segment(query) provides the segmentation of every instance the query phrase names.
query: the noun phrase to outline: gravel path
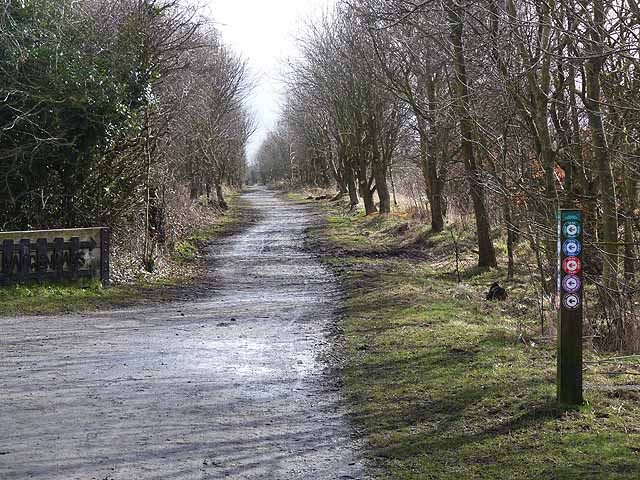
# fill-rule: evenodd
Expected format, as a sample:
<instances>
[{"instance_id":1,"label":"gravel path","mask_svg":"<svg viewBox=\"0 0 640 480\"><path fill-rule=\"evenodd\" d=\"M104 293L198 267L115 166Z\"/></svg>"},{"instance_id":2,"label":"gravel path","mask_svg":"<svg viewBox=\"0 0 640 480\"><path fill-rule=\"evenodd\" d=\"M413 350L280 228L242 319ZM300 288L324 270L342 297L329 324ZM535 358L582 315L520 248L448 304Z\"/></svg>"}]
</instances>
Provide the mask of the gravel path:
<instances>
[{"instance_id":1,"label":"gravel path","mask_svg":"<svg viewBox=\"0 0 640 480\"><path fill-rule=\"evenodd\" d=\"M305 206L285 201L266 189L254 189L244 194L260 219L243 232L228 238L211 255L212 290L194 300L103 313L29 318L0 318L0 479L75 479L120 480L159 479L359 479L366 478L341 406L338 388L324 359L330 348L330 333L340 301L335 280L330 272L302 248L306 230L317 219Z\"/></svg>"}]
</instances>

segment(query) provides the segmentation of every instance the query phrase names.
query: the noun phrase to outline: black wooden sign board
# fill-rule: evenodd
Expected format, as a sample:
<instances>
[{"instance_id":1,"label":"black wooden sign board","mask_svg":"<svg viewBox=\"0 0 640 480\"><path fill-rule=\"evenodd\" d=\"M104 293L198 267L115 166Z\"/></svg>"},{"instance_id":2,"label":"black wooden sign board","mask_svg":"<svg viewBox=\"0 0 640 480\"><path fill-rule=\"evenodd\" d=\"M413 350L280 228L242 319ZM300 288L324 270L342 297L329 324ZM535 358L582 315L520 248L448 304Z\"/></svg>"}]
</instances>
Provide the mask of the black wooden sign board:
<instances>
[{"instance_id":1,"label":"black wooden sign board","mask_svg":"<svg viewBox=\"0 0 640 480\"><path fill-rule=\"evenodd\" d=\"M583 403L582 368L583 301L583 215L580 210L572 209L560 209L558 217L558 293L560 302L559 309L558 337L557 380L557 398L561 404L578 405Z\"/></svg>"},{"instance_id":2,"label":"black wooden sign board","mask_svg":"<svg viewBox=\"0 0 640 480\"><path fill-rule=\"evenodd\" d=\"M52 281L90 279L98 279L105 285L109 283L109 265L110 231L107 227L97 229L81 229L66 231L62 230L34 232L10 232L0 233L0 252L1 256L0 273L0 285L38 281ZM82 239L86 231L87 238Z\"/></svg>"}]
</instances>

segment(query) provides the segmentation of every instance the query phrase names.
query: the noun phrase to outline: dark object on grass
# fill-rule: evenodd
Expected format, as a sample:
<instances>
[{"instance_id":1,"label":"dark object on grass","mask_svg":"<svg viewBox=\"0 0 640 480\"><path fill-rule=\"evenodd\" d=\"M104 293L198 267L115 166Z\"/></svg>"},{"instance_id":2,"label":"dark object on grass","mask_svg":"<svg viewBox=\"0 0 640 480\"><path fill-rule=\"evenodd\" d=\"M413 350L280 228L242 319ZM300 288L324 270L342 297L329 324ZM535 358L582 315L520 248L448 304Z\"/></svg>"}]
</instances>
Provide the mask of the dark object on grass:
<instances>
[{"instance_id":1,"label":"dark object on grass","mask_svg":"<svg viewBox=\"0 0 640 480\"><path fill-rule=\"evenodd\" d=\"M498 282L494 282L491 286L486 296L486 300L498 300L502 301L506 300L507 296L507 292L504 288L500 286Z\"/></svg>"},{"instance_id":2,"label":"dark object on grass","mask_svg":"<svg viewBox=\"0 0 640 480\"><path fill-rule=\"evenodd\" d=\"M325 195L321 195L323 196L319 196L315 197L315 200L325 200L329 199L329 196Z\"/></svg>"}]
</instances>

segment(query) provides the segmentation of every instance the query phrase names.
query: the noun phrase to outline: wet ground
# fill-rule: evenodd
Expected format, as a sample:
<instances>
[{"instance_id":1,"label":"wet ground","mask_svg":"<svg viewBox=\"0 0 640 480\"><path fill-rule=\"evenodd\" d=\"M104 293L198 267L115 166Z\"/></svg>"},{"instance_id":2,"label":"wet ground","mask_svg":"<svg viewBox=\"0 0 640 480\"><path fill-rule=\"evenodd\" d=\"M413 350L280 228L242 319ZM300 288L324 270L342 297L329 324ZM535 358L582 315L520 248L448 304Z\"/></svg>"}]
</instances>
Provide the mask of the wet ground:
<instances>
[{"instance_id":1,"label":"wet ground","mask_svg":"<svg viewBox=\"0 0 640 480\"><path fill-rule=\"evenodd\" d=\"M341 403L340 392L327 359L331 350L331 329L335 325L340 299L335 278L315 257L304 250L305 230L318 220L307 207L280 199L274 192L256 188L244 194L258 218L249 228L212 247L210 282L189 300L153 306L93 314L24 318L0 318L0 479L89 479L106 480L169 479L364 479L363 469Z\"/></svg>"}]
</instances>

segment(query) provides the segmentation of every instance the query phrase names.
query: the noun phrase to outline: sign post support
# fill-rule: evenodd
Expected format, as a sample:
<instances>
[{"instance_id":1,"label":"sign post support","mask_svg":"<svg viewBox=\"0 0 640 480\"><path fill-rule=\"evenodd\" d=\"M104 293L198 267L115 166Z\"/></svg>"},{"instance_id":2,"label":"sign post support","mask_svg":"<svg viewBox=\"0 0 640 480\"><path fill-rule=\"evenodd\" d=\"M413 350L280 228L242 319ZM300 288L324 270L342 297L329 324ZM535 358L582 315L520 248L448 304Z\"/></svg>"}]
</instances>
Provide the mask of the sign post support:
<instances>
[{"instance_id":1,"label":"sign post support","mask_svg":"<svg viewBox=\"0 0 640 480\"><path fill-rule=\"evenodd\" d=\"M558 329L557 384L557 398L559 403L569 405L579 405L583 403L582 368L583 298L583 267L582 263L583 253L583 216L581 210L571 209L560 209L558 216L558 293L560 301Z\"/></svg>"}]
</instances>

